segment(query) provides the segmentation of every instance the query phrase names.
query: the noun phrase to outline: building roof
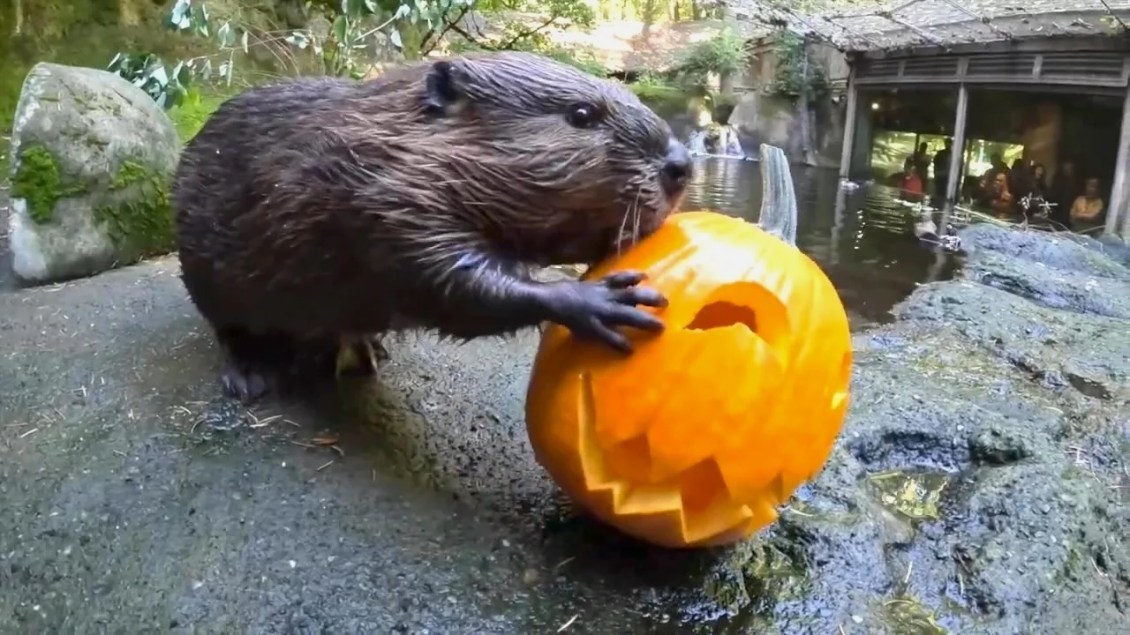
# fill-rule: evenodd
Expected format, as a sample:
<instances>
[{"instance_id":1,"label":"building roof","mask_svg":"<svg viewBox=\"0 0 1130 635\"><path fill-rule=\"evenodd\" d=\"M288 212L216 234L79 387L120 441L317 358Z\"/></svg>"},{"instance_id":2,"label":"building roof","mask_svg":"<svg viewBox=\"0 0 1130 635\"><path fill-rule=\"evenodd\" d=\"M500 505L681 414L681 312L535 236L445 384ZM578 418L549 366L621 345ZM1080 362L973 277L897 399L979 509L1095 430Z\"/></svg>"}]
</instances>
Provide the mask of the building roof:
<instances>
[{"instance_id":1,"label":"building roof","mask_svg":"<svg viewBox=\"0 0 1130 635\"><path fill-rule=\"evenodd\" d=\"M793 10L783 0L726 0L734 16L763 21L778 21L793 31L815 34L846 51L870 51L913 48L923 46L950 46L1042 37L1125 34L1130 23L1130 0L1079 0L1071 4L1060 0L893 0L858 0L848 3L841 0L816 0L807 4L815 7L803 13Z\"/></svg>"}]
</instances>

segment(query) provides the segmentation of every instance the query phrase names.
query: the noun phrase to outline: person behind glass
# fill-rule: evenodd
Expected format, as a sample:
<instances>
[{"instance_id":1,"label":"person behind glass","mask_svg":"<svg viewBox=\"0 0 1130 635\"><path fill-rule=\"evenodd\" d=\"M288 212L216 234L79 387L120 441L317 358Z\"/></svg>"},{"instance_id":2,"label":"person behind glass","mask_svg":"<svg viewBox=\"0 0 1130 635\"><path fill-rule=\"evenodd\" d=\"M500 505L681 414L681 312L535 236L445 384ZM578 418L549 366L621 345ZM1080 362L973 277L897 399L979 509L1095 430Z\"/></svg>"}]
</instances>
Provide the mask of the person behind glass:
<instances>
[{"instance_id":1,"label":"person behind glass","mask_svg":"<svg viewBox=\"0 0 1130 635\"><path fill-rule=\"evenodd\" d=\"M924 195L924 185L919 166L910 161L907 169L907 173L903 180L901 187L901 198L910 201L921 201Z\"/></svg>"},{"instance_id":2,"label":"person behind glass","mask_svg":"<svg viewBox=\"0 0 1130 635\"><path fill-rule=\"evenodd\" d=\"M1023 159L1017 158L1013 163L1007 174L1009 190L1015 199L1021 199L1030 193L1031 189L1031 173L1028 167L1024 165Z\"/></svg>"},{"instance_id":3,"label":"person behind glass","mask_svg":"<svg viewBox=\"0 0 1130 635\"><path fill-rule=\"evenodd\" d=\"M990 187L988 204L996 216L1000 218L1007 218L1013 214L1015 198L1009 187L1008 176L1006 172L1000 171L996 175Z\"/></svg>"},{"instance_id":4,"label":"person behind glass","mask_svg":"<svg viewBox=\"0 0 1130 635\"><path fill-rule=\"evenodd\" d=\"M926 142L920 143L916 152L912 155L913 161L918 170L919 175L924 185L928 175L930 164L930 158L928 152L928 146Z\"/></svg>"},{"instance_id":5,"label":"person behind glass","mask_svg":"<svg viewBox=\"0 0 1130 635\"><path fill-rule=\"evenodd\" d=\"M1032 184L1035 192L1042 196L1046 196L1048 189L1047 171L1044 165L1040 163L1036 163L1032 168Z\"/></svg>"},{"instance_id":6,"label":"person behind glass","mask_svg":"<svg viewBox=\"0 0 1130 635\"><path fill-rule=\"evenodd\" d=\"M950 168L950 163L952 152L952 140L947 138L944 142L944 147L935 154L933 158L934 180L934 195L937 201L943 201L945 197Z\"/></svg>"},{"instance_id":7,"label":"person behind glass","mask_svg":"<svg viewBox=\"0 0 1130 635\"><path fill-rule=\"evenodd\" d=\"M990 158L991 167L982 175L979 185L981 195L980 198L983 202L989 203L992 199L997 175L1007 173L1008 168L1004 161L1001 153L997 152L992 154Z\"/></svg>"},{"instance_id":8,"label":"person behind glass","mask_svg":"<svg viewBox=\"0 0 1130 635\"><path fill-rule=\"evenodd\" d=\"M1070 212L1076 197L1080 190L1074 162L1068 160L1060 163L1060 168L1056 173L1048 190L1047 200L1055 205L1051 211L1051 219L1066 228L1071 227Z\"/></svg>"},{"instance_id":9,"label":"person behind glass","mask_svg":"<svg viewBox=\"0 0 1130 635\"><path fill-rule=\"evenodd\" d=\"M1027 192L1027 199L1015 193L1016 199L1022 207L1021 212L1029 218L1042 212L1042 204L1046 199L1047 192L1046 177L1046 169L1042 164L1036 163L1030 169L1028 175L1024 180Z\"/></svg>"},{"instance_id":10,"label":"person behind glass","mask_svg":"<svg viewBox=\"0 0 1130 635\"><path fill-rule=\"evenodd\" d=\"M1090 231L1103 223L1101 217L1104 210L1104 202L1100 194L1100 180L1096 177L1088 177L1085 182L1083 193L1075 199L1070 209L1070 219L1072 231Z\"/></svg>"}]
</instances>

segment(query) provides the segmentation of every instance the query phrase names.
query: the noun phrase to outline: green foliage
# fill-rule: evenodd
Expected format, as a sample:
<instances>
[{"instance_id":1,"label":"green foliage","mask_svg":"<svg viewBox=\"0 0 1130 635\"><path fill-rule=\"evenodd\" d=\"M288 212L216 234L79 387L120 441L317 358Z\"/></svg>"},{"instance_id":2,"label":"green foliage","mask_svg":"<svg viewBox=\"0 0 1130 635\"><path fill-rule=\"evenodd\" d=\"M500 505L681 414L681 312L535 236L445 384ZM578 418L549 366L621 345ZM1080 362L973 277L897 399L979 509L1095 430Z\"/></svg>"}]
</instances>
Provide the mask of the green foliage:
<instances>
[{"instance_id":1,"label":"green foliage","mask_svg":"<svg viewBox=\"0 0 1130 635\"><path fill-rule=\"evenodd\" d=\"M685 93L679 87L659 75L651 73L647 73L642 75L628 86L641 100L648 101L663 100L680 97Z\"/></svg>"},{"instance_id":2,"label":"green foliage","mask_svg":"<svg viewBox=\"0 0 1130 635\"><path fill-rule=\"evenodd\" d=\"M545 30L552 27L568 27L591 28L595 23L595 15L591 7L582 0L495 0L491 2L480 2L475 6L487 9L493 6L500 10L533 13L543 16L541 21L531 26L512 20L505 22L500 36L487 41L477 40L479 47L490 50L520 50L539 51L552 49L552 44Z\"/></svg>"},{"instance_id":3,"label":"green foliage","mask_svg":"<svg viewBox=\"0 0 1130 635\"><path fill-rule=\"evenodd\" d=\"M716 35L692 48L677 65L678 72L690 83L703 84L708 74L731 75L739 72L745 68L750 59L750 53L746 46L745 40L731 29L727 28L720 31Z\"/></svg>"},{"instance_id":4,"label":"green foliage","mask_svg":"<svg viewBox=\"0 0 1130 635\"><path fill-rule=\"evenodd\" d=\"M224 92L202 91L197 88L189 90L183 102L168 112L170 118L182 142L187 142L197 134L207 120L228 97Z\"/></svg>"},{"instance_id":5,"label":"green foliage","mask_svg":"<svg viewBox=\"0 0 1130 635\"><path fill-rule=\"evenodd\" d=\"M573 66L598 77L607 77L608 69L596 59L591 50L566 48L555 44L546 32L551 28L591 28L595 23L595 14L590 6L583 0L478 0L475 5L480 10L536 13L543 17L534 25L514 20L506 20L499 35L489 38L476 38L465 32L455 29L465 39L453 43L453 51L483 51L516 50L534 52Z\"/></svg>"},{"instance_id":6,"label":"green foliage","mask_svg":"<svg viewBox=\"0 0 1130 635\"><path fill-rule=\"evenodd\" d=\"M575 67L582 71L598 77L604 78L608 76L609 71L589 50L573 50L555 46L551 46L544 49L534 51L555 60Z\"/></svg>"},{"instance_id":7,"label":"green foliage","mask_svg":"<svg viewBox=\"0 0 1130 635\"><path fill-rule=\"evenodd\" d=\"M665 119L685 114L696 95L694 91L690 91L680 86L664 75L647 73L627 84L627 88L637 95L640 100Z\"/></svg>"},{"instance_id":8,"label":"green foliage","mask_svg":"<svg viewBox=\"0 0 1130 635\"><path fill-rule=\"evenodd\" d=\"M162 60L152 53L132 54L118 53L108 65L107 70L117 74L145 92L161 107L167 109L177 106L183 101L193 77L193 70L184 62L179 62L172 69L168 68Z\"/></svg>"},{"instance_id":9,"label":"green foliage","mask_svg":"<svg viewBox=\"0 0 1130 635\"><path fill-rule=\"evenodd\" d=\"M767 92L792 100L798 99L803 94L811 101L824 97L828 94L830 87L827 75L821 64L809 59L806 39L793 33L783 31L778 33L773 47L777 59L776 70L773 81L766 88Z\"/></svg>"},{"instance_id":10,"label":"green foliage","mask_svg":"<svg viewBox=\"0 0 1130 635\"><path fill-rule=\"evenodd\" d=\"M155 27L163 11L156 1L146 0L22 0L23 20L14 20L11 13L0 12L0 131L9 131L25 77L34 64L43 61L76 66L102 66L120 51L129 53L148 52L167 59L187 58L202 52L202 40L164 31ZM0 7L11 6L6 0L0 0Z\"/></svg>"},{"instance_id":11,"label":"green foliage","mask_svg":"<svg viewBox=\"0 0 1130 635\"><path fill-rule=\"evenodd\" d=\"M182 60L170 65L151 52L119 53L108 68L140 87L166 109L182 104L193 83L200 79L231 87L237 51L248 56L253 48L267 49L271 55L296 67L295 53L311 53L320 63L322 72L336 76L362 77L371 70L372 51L386 41L393 48L407 53L402 32L423 35L414 39L417 51L422 46L434 46L442 33L438 29L450 20L457 20L473 6L474 0L328 0L308 0L303 7L306 12L314 11L326 18L329 28L323 33L311 28L299 28L269 33L229 19L214 23L204 0L176 0L162 22L168 30L210 40L218 52Z\"/></svg>"},{"instance_id":12,"label":"green foliage","mask_svg":"<svg viewBox=\"0 0 1130 635\"><path fill-rule=\"evenodd\" d=\"M476 40L457 26L477 0L307 0L302 7L304 17L311 12L324 17L330 28L320 31L306 26L266 35L230 19L214 23L204 0L176 0L163 21L169 30L211 40L218 49L217 53L182 60L171 66L150 51L117 54L108 68L147 92L164 109L181 106L195 81L202 79L230 87L237 52L248 54L256 47L269 48L277 58L295 55L278 51L279 45L311 55L320 62L322 73L359 79L371 71L374 49L387 44L409 59L425 55L437 46L448 32L453 30L469 41L463 48L489 50L526 50L539 52L601 77L608 73L589 52L567 50L554 45L544 31L551 26L592 26L596 16L584 0L493 0L493 4L513 10L536 10L546 17L533 27L514 21L507 22L500 36L489 41Z\"/></svg>"}]
</instances>

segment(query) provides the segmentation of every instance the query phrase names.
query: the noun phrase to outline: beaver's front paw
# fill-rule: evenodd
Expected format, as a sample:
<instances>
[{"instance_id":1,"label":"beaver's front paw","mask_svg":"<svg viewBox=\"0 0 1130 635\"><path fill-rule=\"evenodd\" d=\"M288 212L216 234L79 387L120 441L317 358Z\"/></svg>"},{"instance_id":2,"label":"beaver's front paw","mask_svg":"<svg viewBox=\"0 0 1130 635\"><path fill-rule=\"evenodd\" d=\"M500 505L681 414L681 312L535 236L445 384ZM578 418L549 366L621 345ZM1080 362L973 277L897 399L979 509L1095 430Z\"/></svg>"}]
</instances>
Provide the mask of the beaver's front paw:
<instances>
[{"instance_id":1,"label":"beaver's front paw","mask_svg":"<svg viewBox=\"0 0 1130 635\"><path fill-rule=\"evenodd\" d=\"M612 328L618 326L628 326L659 333L664 327L663 322L654 315L637 307L641 305L661 308L667 305L667 299L656 290L637 286L646 276L640 271L622 271L596 281L572 281L553 283L548 300L554 321L566 326L577 337L600 341L613 348L626 353L631 352L632 348L627 338Z\"/></svg>"}]
</instances>

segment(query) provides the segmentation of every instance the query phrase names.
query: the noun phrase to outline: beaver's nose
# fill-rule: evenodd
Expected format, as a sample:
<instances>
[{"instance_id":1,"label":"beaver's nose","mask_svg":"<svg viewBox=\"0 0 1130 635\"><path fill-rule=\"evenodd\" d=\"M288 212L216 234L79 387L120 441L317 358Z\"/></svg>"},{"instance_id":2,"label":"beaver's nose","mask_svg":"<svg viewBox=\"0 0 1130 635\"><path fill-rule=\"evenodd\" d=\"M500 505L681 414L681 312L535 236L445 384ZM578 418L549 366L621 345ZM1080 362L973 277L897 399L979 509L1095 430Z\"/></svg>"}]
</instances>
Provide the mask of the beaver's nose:
<instances>
[{"instance_id":1,"label":"beaver's nose","mask_svg":"<svg viewBox=\"0 0 1130 635\"><path fill-rule=\"evenodd\" d=\"M692 166L689 153L686 147L674 137L669 140L664 164L661 170L661 184L665 192L670 196L678 195L684 190L692 173Z\"/></svg>"}]
</instances>

